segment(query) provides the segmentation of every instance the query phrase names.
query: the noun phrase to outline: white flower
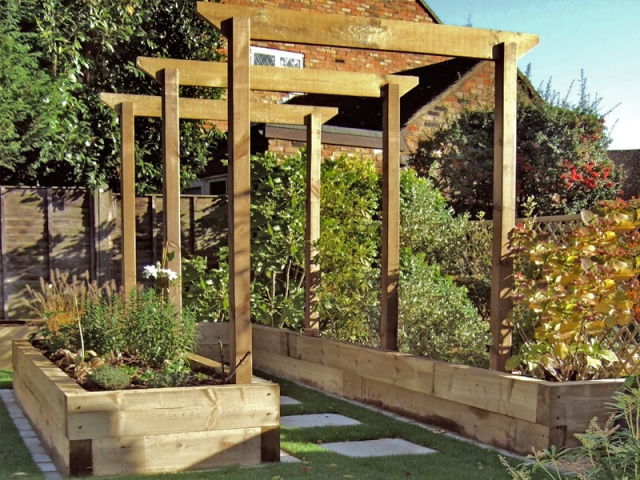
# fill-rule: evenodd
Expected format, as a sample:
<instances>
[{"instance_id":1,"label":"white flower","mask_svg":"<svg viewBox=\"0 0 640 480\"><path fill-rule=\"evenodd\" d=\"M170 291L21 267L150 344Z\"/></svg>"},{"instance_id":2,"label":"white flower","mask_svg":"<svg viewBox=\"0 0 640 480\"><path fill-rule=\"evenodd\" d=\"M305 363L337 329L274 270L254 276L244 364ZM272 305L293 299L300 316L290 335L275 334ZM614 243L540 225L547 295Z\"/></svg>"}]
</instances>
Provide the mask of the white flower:
<instances>
[{"instance_id":1,"label":"white flower","mask_svg":"<svg viewBox=\"0 0 640 480\"><path fill-rule=\"evenodd\" d=\"M178 275L176 273L169 269L163 269L163 273L165 274L169 281L173 281L177 279L178 277Z\"/></svg>"},{"instance_id":2,"label":"white flower","mask_svg":"<svg viewBox=\"0 0 640 480\"><path fill-rule=\"evenodd\" d=\"M146 278L157 278L158 276L158 271L156 267L152 265L148 265L144 267L143 272L143 276Z\"/></svg>"}]
</instances>

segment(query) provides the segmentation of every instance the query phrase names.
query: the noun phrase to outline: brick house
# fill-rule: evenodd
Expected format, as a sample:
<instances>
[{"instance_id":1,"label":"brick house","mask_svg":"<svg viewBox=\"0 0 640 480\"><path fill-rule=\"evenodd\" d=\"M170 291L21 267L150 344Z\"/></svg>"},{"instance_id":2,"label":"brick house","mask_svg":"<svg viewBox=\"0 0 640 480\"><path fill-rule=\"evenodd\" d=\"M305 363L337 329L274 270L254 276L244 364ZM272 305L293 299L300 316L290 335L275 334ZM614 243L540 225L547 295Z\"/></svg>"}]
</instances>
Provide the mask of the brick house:
<instances>
[{"instance_id":1,"label":"brick house","mask_svg":"<svg viewBox=\"0 0 640 480\"><path fill-rule=\"evenodd\" d=\"M402 152L406 155L415 149L420 138L447 122L466 107L488 106L493 104L494 64L489 61L426 55L273 42L253 41L251 47L252 64L287 67L385 74L401 74L418 76L421 84L402 98L401 104ZM380 99L319 95L306 95L284 94L277 92L253 92L254 101L330 106L337 106L341 112L323 127L323 158L344 154L356 154L380 161L382 145ZM442 23L423 0L221 0L221 3L357 16L438 24ZM296 153L305 142L304 129L273 125L255 125L252 134L252 148L254 152L267 150L284 155ZM225 168L213 161L201 181L201 193L222 193L225 188ZM520 86L533 96L534 90L524 76L520 75ZM225 130L225 124L217 127Z\"/></svg>"}]
</instances>

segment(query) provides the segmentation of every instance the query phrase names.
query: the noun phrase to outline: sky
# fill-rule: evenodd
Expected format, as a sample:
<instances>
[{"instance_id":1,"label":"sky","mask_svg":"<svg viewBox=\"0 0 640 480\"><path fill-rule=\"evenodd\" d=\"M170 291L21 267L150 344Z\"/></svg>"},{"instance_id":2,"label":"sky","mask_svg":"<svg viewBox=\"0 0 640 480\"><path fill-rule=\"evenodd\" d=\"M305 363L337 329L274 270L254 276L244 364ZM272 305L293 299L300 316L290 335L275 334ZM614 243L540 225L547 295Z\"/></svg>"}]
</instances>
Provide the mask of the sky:
<instances>
[{"instance_id":1,"label":"sky","mask_svg":"<svg viewBox=\"0 0 640 480\"><path fill-rule=\"evenodd\" d=\"M426 0L428 5L444 24L462 26L471 23L472 27L539 34L540 40L538 46L520 58L518 66L523 73L531 63L531 82L536 88L550 80L552 89L565 96L574 80L569 100L577 103L581 73L583 70L587 83L586 91L592 98L601 97L601 112L605 113L613 109L605 118L612 142L610 149L640 149L640 0Z\"/></svg>"}]
</instances>

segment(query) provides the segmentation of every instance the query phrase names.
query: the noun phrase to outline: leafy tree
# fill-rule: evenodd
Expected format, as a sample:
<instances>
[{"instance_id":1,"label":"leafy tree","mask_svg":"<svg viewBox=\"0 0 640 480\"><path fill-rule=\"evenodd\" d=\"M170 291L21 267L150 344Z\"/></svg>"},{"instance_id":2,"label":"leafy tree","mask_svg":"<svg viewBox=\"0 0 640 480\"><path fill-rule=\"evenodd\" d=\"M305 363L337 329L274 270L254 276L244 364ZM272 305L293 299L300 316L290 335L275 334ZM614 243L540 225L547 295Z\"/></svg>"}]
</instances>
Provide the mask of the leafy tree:
<instances>
[{"instance_id":1,"label":"leafy tree","mask_svg":"<svg viewBox=\"0 0 640 480\"><path fill-rule=\"evenodd\" d=\"M603 117L598 112L597 104L586 102L584 87L579 105L571 105L565 102L539 100L531 101L519 100L517 110L516 192L517 198L517 215L522 215L522 205L527 198L534 197L538 208L536 215L556 215L576 213L582 209L594 206L601 200L617 198L621 184L623 172L609 160L606 149L609 144ZM493 133L494 113L490 110L467 110L448 125L421 142L411 161L412 166L422 175L430 175L457 213L469 212L474 217L482 212L488 217L492 214L493 196Z\"/></svg>"},{"instance_id":2,"label":"leafy tree","mask_svg":"<svg viewBox=\"0 0 640 480\"><path fill-rule=\"evenodd\" d=\"M414 172L403 172L401 178L402 255L400 300L401 346L403 350L447 360L483 366L486 362L487 326L468 298L466 289L455 285L451 272L455 271L460 279L465 262L460 260L470 224L465 218L454 218L442 197L426 179L418 178ZM334 338L372 345L378 345L380 305L380 211L381 177L370 160L343 157L324 161L322 165L321 230L318 259L322 274L318 295L322 334ZM255 322L297 330L302 329L304 308L305 154L280 160L270 153L252 158L252 317ZM204 259L186 260L184 304L200 308L201 319L228 319L227 287L228 269L224 255L215 269L206 272ZM202 298L209 302L204 312ZM435 245L430 245L428 239L433 237Z\"/></svg>"},{"instance_id":3,"label":"leafy tree","mask_svg":"<svg viewBox=\"0 0 640 480\"><path fill-rule=\"evenodd\" d=\"M219 39L214 29L195 15L196 2L184 0L173 2L130 0L95 0L91 2L76 0L23 0L19 5L24 13L20 30L30 36L33 51L37 52L40 67L50 78L59 95L49 98L57 114L49 126L49 138L46 144L30 153L26 160L32 168L32 174L20 177L3 171L4 183L28 183L46 185L79 185L94 188L107 184L116 190L119 186L119 132L116 115L100 104L99 93L103 91L144 94L159 94L159 87L135 68L135 57L146 56L217 60ZM160 121L140 118L136 122L136 171L138 192L156 191L161 183ZM220 133L200 122L181 121L182 180L190 179L211 157L211 151ZM215 96L217 92L183 88L186 95ZM17 0L5 0L17 5Z\"/></svg>"},{"instance_id":4,"label":"leafy tree","mask_svg":"<svg viewBox=\"0 0 640 480\"><path fill-rule=\"evenodd\" d=\"M55 116L52 99L56 97L56 90L49 76L39 70L38 54L32 50L29 35L20 31L20 22L23 16L18 4L9 0L3 0L0 4L0 85L0 183L5 183L10 176L17 179L28 178L33 172L33 167L27 160L45 146L50 137L49 127Z\"/></svg>"}]
</instances>

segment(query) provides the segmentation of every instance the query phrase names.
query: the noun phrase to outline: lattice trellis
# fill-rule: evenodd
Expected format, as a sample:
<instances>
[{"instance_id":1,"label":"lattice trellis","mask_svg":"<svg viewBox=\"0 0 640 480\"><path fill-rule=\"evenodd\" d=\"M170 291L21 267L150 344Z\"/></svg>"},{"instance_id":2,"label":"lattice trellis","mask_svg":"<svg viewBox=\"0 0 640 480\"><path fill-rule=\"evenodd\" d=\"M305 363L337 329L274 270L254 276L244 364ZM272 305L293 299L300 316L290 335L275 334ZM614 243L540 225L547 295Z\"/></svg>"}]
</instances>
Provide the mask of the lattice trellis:
<instances>
[{"instance_id":1,"label":"lattice trellis","mask_svg":"<svg viewBox=\"0 0 640 480\"><path fill-rule=\"evenodd\" d=\"M631 322L626 325L617 325L612 328L609 335L604 338L602 342L603 348L616 352L620 361L604 367L604 377L615 378L636 374L640 371L640 307L634 313ZM491 268L491 255L492 221L479 221L475 223L468 236L467 247L461 260L464 271L471 275L483 275L490 276ZM561 236L568 234L576 228L582 226L582 221L580 215L567 215L569 216L542 217L536 218L532 229L539 233L548 233L551 240L559 240Z\"/></svg>"},{"instance_id":2,"label":"lattice trellis","mask_svg":"<svg viewBox=\"0 0 640 480\"><path fill-rule=\"evenodd\" d=\"M618 378L636 374L640 368L640 316L637 311L628 325L616 326L612 329L610 335L603 340L602 346L616 353L620 361L611 364L605 367L606 376L612 378Z\"/></svg>"}]
</instances>

